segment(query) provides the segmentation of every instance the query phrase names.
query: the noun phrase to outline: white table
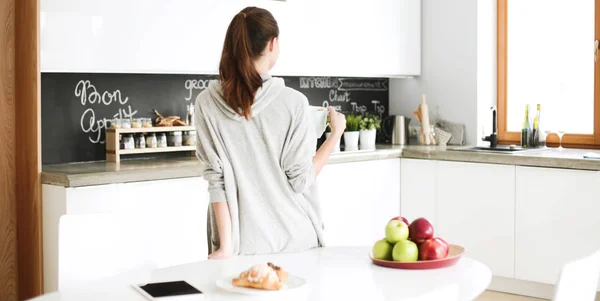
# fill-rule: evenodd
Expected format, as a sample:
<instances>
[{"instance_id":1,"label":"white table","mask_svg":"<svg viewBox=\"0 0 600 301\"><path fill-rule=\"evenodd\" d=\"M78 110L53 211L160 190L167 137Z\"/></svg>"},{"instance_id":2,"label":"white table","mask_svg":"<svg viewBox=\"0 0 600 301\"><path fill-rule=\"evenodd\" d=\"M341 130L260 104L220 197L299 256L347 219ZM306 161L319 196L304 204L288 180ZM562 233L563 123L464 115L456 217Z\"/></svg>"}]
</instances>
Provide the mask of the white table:
<instances>
[{"instance_id":1,"label":"white table","mask_svg":"<svg viewBox=\"0 0 600 301\"><path fill-rule=\"evenodd\" d=\"M333 300L337 301L348 300L452 300L461 301L472 300L484 291L491 281L491 272L488 267L465 256L453 267L431 270L403 270L384 268L372 264L368 256L370 247L327 247L294 254L281 254L254 256L242 256L222 261L210 260L148 272L145 278L129 279L125 282L109 281L93 284L89 287L67 292L55 292L33 299L39 301L101 300L146 300L131 287L131 283L181 280L185 280L205 293L205 300L265 300L264 296L258 298L226 292L216 286L215 281L226 276L235 276L252 265L269 261L284 268L290 273L305 278L310 285L293 298L278 296L276 300Z\"/></svg>"}]
</instances>

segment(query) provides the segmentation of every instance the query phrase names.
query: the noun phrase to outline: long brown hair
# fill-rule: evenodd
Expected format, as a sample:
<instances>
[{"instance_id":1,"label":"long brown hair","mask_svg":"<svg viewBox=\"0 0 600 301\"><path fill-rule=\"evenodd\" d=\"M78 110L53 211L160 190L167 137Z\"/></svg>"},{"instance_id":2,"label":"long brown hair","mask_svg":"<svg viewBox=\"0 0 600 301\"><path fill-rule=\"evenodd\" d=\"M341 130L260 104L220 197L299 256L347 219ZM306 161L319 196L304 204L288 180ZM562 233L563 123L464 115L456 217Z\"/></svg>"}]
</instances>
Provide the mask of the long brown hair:
<instances>
[{"instance_id":1,"label":"long brown hair","mask_svg":"<svg viewBox=\"0 0 600 301\"><path fill-rule=\"evenodd\" d=\"M232 109L247 119L251 118L251 108L257 91L262 85L262 79L254 64L255 60L259 57L269 42L279 36L279 29L276 21L271 13L267 10L255 7L247 7L235 16L228 27L223 47L219 70L221 84L225 100Z\"/></svg>"}]
</instances>

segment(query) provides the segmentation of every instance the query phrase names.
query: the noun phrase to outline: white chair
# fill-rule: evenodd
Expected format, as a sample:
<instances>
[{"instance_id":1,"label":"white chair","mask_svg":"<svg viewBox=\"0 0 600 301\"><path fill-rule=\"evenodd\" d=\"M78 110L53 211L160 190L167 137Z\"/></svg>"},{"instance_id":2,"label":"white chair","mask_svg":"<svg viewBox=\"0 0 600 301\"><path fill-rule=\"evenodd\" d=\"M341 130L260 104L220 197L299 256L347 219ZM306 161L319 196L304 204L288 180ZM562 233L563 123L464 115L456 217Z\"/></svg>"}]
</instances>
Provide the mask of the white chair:
<instances>
[{"instance_id":1,"label":"white chair","mask_svg":"<svg viewBox=\"0 0 600 301\"><path fill-rule=\"evenodd\" d=\"M59 224L58 289L61 291L82 288L96 281L123 282L128 283L135 282L144 283L150 278L151 271L155 269L155 265L150 259L148 250L144 250L145 243L144 230L134 223L113 214L87 214L83 215L66 215L61 217Z\"/></svg>"},{"instance_id":2,"label":"white chair","mask_svg":"<svg viewBox=\"0 0 600 301\"><path fill-rule=\"evenodd\" d=\"M600 250L595 253L584 258L570 262L564 265L560 274L559 280L554 293L553 301L595 301L597 292L600 274Z\"/></svg>"}]
</instances>

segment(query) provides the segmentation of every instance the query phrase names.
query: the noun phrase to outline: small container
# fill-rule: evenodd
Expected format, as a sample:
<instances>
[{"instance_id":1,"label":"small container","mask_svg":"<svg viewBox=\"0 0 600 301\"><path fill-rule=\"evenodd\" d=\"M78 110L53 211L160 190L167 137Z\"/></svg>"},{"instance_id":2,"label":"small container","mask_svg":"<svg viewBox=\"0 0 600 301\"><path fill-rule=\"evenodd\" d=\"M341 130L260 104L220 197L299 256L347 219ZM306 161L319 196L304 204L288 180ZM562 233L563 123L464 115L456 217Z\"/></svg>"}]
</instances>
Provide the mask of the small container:
<instances>
[{"instance_id":1,"label":"small container","mask_svg":"<svg viewBox=\"0 0 600 301\"><path fill-rule=\"evenodd\" d=\"M121 128L121 119L116 118L111 120L111 128L113 129L117 129Z\"/></svg>"},{"instance_id":2,"label":"small container","mask_svg":"<svg viewBox=\"0 0 600 301\"><path fill-rule=\"evenodd\" d=\"M131 119L130 119L124 118L126 119L121 119L121 127L125 129L128 129L132 127Z\"/></svg>"},{"instance_id":3,"label":"small container","mask_svg":"<svg viewBox=\"0 0 600 301\"><path fill-rule=\"evenodd\" d=\"M151 133L147 135L146 136L146 147L149 148L157 148L157 138L155 133Z\"/></svg>"},{"instance_id":4,"label":"small container","mask_svg":"<svg viewBox=\"0 0 600 301\"><path fill-rule=\"evenodd\" d=\"M135 143L134 138L132 134L126 134L128 135L123 135L123 149L134 149L135 147Z\"/></svg>"},{"instance_id":5,"label":"small container","mask_svg":"<svg viewBox=\"0 0 600 301\"><path fill-rule=\"evenodd\" d=\"M182 132L180 131L176 131L172 132L169 132L169 133L167 141L167 145L171 147L178 147L182 146Z\"/></svg>"},{"instance_id":6,"label":"small container","mask_svg":"<svg viewBox=\"0 0 600 301\"><path fill-rule=\"evenodd\" d=\"M182 137L183 145L186 146L192 146L196 145L196 132L194 131L187 131L183 132L183 139Z\"/></svg>"},{"instance_id":7,"label":"small container","mask_svg":"<svg viewBox=\"0 0 600 301\"><path fill-rule=\"evenodd\" d=\"M152 122L151 118L142 118L142 127L147 128L153 127L152 126Z\"/></svg>"},{"instance_id":8,"label":"small container","mask_svg":"<svg viewBox=\"0 0 600 301\"><path fill-rule=\"evenodd\" d=\"M157 146L158 148L162 148L167 147L167 139L165 133L161 133L157 134Z\"/></svg>"},{"instance_id":9,"label":"small container","mask_svg":"<svg viewBox=\"0 0 600 301\"><path fill-rule=\"evenodd\" d=\"M146 148L145 138L143 134L137 134L135 137L135 148L143 149Z\"/></svg>"},{"instance_id":10,"label":"small container","mask_svg":"<svg viewBox=\"0 0 600 301\"><path fill-rule=\"evenodd\" d=\"M133 119L132 120L131 127L134 128L141 128L142 126L142 118L135 118Z\"/></svg>"}]
</instances>

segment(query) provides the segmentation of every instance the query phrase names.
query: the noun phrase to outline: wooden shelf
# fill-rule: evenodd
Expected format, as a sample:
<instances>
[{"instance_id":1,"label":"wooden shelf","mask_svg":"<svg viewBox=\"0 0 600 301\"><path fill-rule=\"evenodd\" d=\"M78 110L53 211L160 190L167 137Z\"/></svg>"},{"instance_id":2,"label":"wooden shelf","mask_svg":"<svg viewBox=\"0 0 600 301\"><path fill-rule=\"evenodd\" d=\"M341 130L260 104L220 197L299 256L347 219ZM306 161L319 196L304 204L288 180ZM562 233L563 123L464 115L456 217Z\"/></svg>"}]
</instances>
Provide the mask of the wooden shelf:
<instances>
[{"instance_id":1,"label":"wooden shelf","mask_svg":"<svg viewBox=\"0 0 600 301\"><path fill-rule=\"evenodd\" d=\"M123 134L128 133L142 133L163 132L186 131L195 131L195 127L191 126L175 126L173 127L163 127L129 128L107 129L106 130L107 133Z\"/></svg>"},{"instance_id":2,"label":"wooden shelf","mask_svg":"<svg viewBox=\"0 0 600 301\"><path fill-rule=\"evenodd\" d=\"M138 128L130 128L106 129L106 161L119 163L123 155L145 154L175 152L190 152L196 150L196 146L167 147L159 148L148 148L126 149L119 149L120 145L119 141L121 134L129 134L152 133L160 132L165 133L179 131L195 131L195 127L191 126L176 126L174 127L160 127Z\"/></svg>"},{"instance_id":3,"label":"wooden shelf","mask_svg":"<svg viewBox=\"0 0 600 301\"><path fill-rule=\"evenodd\" d=\"M196 150L196 146L182 146L180 147L174 147L152 148L148 148L126 149L121 149L117 152L122 155L136 154L159 153L171 152L188 151L194 151Z\"/></svg>"}]
</instances>

